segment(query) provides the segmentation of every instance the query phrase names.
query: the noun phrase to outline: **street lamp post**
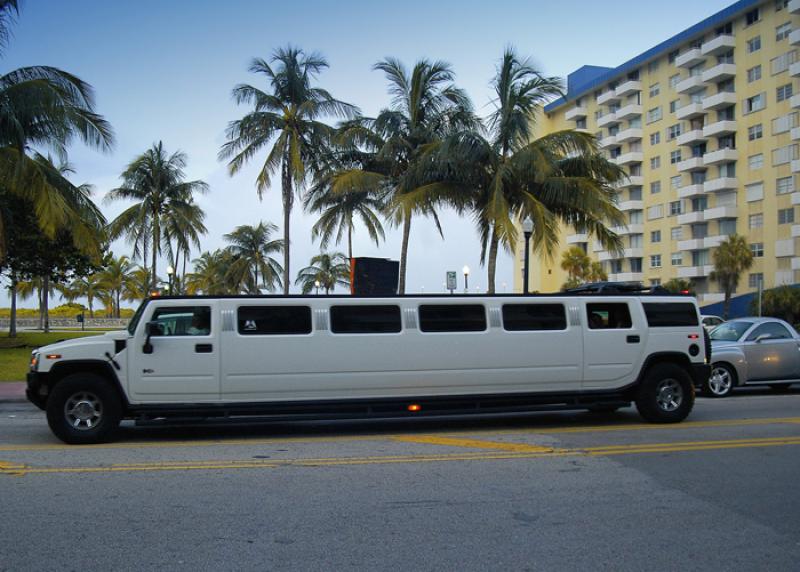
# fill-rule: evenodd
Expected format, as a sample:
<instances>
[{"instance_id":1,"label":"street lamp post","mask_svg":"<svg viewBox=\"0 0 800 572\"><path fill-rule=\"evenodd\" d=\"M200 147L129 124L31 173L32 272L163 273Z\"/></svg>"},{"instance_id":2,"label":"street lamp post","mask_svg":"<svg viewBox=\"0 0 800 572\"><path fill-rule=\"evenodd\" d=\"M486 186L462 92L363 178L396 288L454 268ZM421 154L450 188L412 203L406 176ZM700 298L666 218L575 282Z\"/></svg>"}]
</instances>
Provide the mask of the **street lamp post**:
<instances>
[{"instance_id":1,"label":"street lamp post","mask_svg":"<svg viewBox=\"0 0 800 572\"><path fill-rule=\"evenodd\" d=\"M319 280L315 280L314 284L316 289L316 295L320 294L319 293L319 289L321 285L320 281Z\"/></svg>"},{"instance_id":2,"label":"street lamp post","mask_svg":"<svg viewBox=\"0 0 800 572\"><path fill-rule=\"evenodd\" d=\"M173 276L175 271L173 267L172 266L168 266L166 270L168 277L168 287L169 295L173 295Z\"/></svg>"},{"instance_id":3,"label":"street lamp post","mask_svg":"<svg viewBox=\"0 0 800 572\"><path fill-rule=\"evenodd\" d=\"M530 251L529 244L533 228L533 222L529 216L523 220L522 226L525 239L524 266L523 289L524 294L529 294L529 258Z\"/></svg>"},{"instance_id":4,"label":"street lamp post","mask_svg":"<svg viewBox=\"0 0 800 572\"><path fill-rule=\"evenodd\" d=\"M462 270L464 277L465 290L464 288L465 295L469 293L468 284L468 278L470 271L469 266L465 265Z\"/></svg>"}]
</instances>

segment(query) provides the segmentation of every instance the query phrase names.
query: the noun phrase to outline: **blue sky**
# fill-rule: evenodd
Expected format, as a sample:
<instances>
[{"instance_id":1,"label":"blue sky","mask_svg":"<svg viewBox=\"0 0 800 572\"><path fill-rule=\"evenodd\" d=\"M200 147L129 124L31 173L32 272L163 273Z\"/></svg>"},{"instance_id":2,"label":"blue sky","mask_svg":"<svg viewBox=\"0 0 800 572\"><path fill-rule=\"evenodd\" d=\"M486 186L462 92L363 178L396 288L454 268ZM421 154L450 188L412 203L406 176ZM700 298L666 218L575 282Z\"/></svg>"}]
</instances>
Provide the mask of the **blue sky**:
<instances>
[{"instance_id":1,"label":"blue sky","mask_svg":"<svg viewBox=\"0 0 800 572\"><path fill-rule=\"evenodd\" d=\"M590 1L539 2L409 1L402 3L339 1L284 2L233 0L226 2L190 1L27 0L2 63L5 70L32 64L52 65L74 73L96 87L98 110L112 123L118 141L112 154L102 154L74 144L69 159L77 167L76 182L92 182L98 199L119 183L118 176L128 161L160 139L169 150L183 150L189 156L188 177L208 181L212 191L199 201L207 212L209 232L202 247L208 251L223 245L222 235L240 224L282 221L278 187L268 192L262 202L257 201L254 183L256 164L231 179L216 158L228 122L245 114L229 97L234 84L259 81L245 70L252 56L267 57L275 48L289 43L324 54L331 66L320 78L320 84L339 98L359 105L365 114L374 114L388 103L383 76L370 67L382 57L393 56L410 65L419 58L441 59L452 63L460 85L469 92L479 113L489 112L489 81L504 47L513 44L520 54L531 56L543 73L564 76L584 64L616 66L732 3L720 0L655 2L619 1L613 4ZM444 241L438 236L431 222L418 218L412 226L408 280L409 291L441 291L446 270L459 270L467 263L473 270L469 286L486 289L485 271L479 267L479 246L472 221L444 212ZM309 240L313 219L296 207L292 220L293 276L320 249ZM356 233L355 255L399 257L400 232L395 229L387 232L387 241L378 248ZM500 255L497 288L513 284L511 255ZM123 204L102 205L109 220L123 209ZM123 242L113 245L117 254L127 253Z\"/></svg>"}]
</instances>

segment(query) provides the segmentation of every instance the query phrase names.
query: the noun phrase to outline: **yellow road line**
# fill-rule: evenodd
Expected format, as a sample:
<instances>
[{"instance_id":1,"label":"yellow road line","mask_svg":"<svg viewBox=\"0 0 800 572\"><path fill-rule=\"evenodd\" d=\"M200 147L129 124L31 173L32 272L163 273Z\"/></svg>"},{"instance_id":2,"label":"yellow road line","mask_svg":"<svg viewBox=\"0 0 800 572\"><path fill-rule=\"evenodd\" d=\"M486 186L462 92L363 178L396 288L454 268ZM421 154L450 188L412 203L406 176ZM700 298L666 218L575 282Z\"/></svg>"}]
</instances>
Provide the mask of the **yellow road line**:
<instances>
[{"instance_id":1,"label":"yellow road line","mask_svg":"<svg viewBox=\"0 0 800 572\"><path fill-rule=\"evenodd\" d=\"M527 444L499 442L486 441L474 439L445 437L429 435L410 435L406 436L394 437L393 440L400 442L406 442L447 446L510 451L515 452L545 453L552 452L554 448Z\"/></svg>"}]
</instances>

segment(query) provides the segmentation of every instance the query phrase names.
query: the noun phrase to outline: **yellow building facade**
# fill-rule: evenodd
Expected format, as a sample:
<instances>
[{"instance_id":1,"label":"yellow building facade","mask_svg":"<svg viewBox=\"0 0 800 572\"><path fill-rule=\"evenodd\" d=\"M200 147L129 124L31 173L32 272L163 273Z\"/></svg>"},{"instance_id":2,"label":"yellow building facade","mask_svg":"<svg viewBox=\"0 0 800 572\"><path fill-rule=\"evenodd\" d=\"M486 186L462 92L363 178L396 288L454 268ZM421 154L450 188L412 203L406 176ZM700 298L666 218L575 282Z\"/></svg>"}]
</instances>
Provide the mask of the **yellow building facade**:
<instances>
[{"instance_id":1,"label":"yellow building facade","mask_svg":"<svg viewBox=\"0 0 800 572\"><path fill-rule=\"evenodd\" d=\"M742 0L616 68L586 66L569 75L567 96L547 105L537 126L539 135L563 129L580 129L596 135L601 151L623 168L629 177L618 186L618 205L628 224L615 229L624 241L622 253L607 252L589 236L564 227L560 243L561 252L574 245L582 247L593 259L601 261L611 280L640 281L647 285L662 284L675 277L692 281L701 306L723 300L719 286L710 279L713 249L733 232L745 236L755 257L752 268L743 275L736 294L756 290L760 281L764 288L796 283L800 264L800 217L795 218L800 196L796 175L800 172L800 57L800 0ZM530 291L557 292L568 277L560 267L560 251L551 261L531 254ZM523 239L515 257L515 289L522 291Z\"/></svg>"}]
</instances>

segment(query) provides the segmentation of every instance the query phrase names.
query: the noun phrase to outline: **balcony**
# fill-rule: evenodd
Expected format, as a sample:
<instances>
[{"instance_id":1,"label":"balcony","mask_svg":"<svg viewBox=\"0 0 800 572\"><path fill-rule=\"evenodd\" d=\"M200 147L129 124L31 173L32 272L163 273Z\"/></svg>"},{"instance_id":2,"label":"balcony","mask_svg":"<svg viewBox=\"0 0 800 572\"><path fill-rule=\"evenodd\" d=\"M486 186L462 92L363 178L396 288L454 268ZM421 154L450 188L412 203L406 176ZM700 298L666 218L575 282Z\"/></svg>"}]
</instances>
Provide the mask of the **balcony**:
<instances>
[{"instance_id":1,"label":"balcony","mask_svg":"<svg viewBox=\"0 0 800 572\"><path fill-rule=\"evenodd\" d=\"M791 161L791 172L794 173L800 173L800 160L796 159Z\"/></svg>"},{"instance_id":2,"label":"balcony","mask_svg":"<svg viewBox=\"0 0 800 572\"><path fill-rule=\"evenodd\" d=\"M608 275L610 281L621 282L641 282L643 279L643 273L639 272L628 272L626 273L617 273Z\"/></svg>"},{"instance_id":3,"label":"balcony","mask_svg":"<svg viewBox=\"0 0 800 572\"><path fill-rule=\"evenodd\" d=\"M643 253L643 248L639 247L635 248L624 248L622 254L621 258L642 258L644 254Z\"/></svg>"},{"instance_id":4,"label":"balcony","mask_svg":"<svg viewBox=\"0 0 800 572\"><path fill-rule=\"evenodd\" d=\"M642 85L640 81L636 80L628 80L623 83L616 88L615 93L617 97L624 97L633 93L641 91Z\"/></svg>"},{"instance_id":5,"label":"balcony","mask_svg":"<svg viewBox=\"0 0 800 572\"><path fill-rule=\"evenodd\" d=\"M617 140L615 135L609 135L598 140L598 145L602 148L608 148L617 144Z\"/></svg>"},{"instance_id":6,"label":"balcony","mask_svg":"<svg viewBox=\"0 0 800 572\"><path fill-rule=\"evenodd\" d=\"M704 188L703 184L695 184L691 185L685 186L678 189L678 197L682 199L686 198L690 198L704 195Z\"/></svg>"},{"instance_id":7,"label":"balcony","mask_svg":"<svg viewBox=\"0 0 800 572\"><path fill-rule=\"evenodd\" d=\"M707 138L703 136L703 132L702 129L695 129L682 134L676 138L677 144L681 146L687 146L692 145L703 142L707 140Z\"/></svg>"},{"instance_id":8,"label":"balcony","mask_svg":"<svg viewBox=\"0 0 800 572\"><path fill-rule=\"evenodd\" d=\"M701 170L705 169L703 157L691 157L677 163L677 170L680 172L689 172L694 171Z\"/></svg>"},{"instance_id":9,"label":"balcony","mask_svg":"<svg viewBox=\"0 0 800 572\"><path fill-rule=\"evenodd\" d=\"M678 224L690 224L702 222L704 221L704 211L695 211L693 212L685 213L677 216L677 220Z\"/></svg>"},{"instance_id":10,"label":"balcony","mask_svg":"<svg viewBox=\"0 0 800 572\"><path fill-rule=\"evenodd\" d=\"M634 210L643 210L644 206L642 200L629 200L627 201L621 202L617 204L618 209L624 212Z\"/></svg>"},{"instance_id":11,"label":"balcony","mask_svg":"<svg viewBox=\"0 0 800 572\"><path fill-rule=\"evenodd\" d=\"M800 127L793 127L790 132L791 140L796 141L796 140L800 140Z\"/></svg>"},{"instance_id":12,"label":"balcony","mask_svg":"<svg viewBox=\"0 0 800 572\"><path fill-rule=\"evenodd\" d=\"M643 234L644 230L644 225L641 223L635 223L625 226L621 226L611 227L612 232L621 236L633 234Z\"/></svg>"},{"instance_id":13,"label":"balcony","mask_svg":"<svg viewBox=\"0 0 800 572\"><path fill-rule=\"evenodd\" d=\"M723 242L729 238L728 235L716 235L714 236L710 236L703 239L704 248L714 248L719 246Z\"/></svg>"},{"instance_id":14,"label":"balcony","mask_svg":"<svg viewBox=\"0 0 800 572\"><path fill-rule=\"evenodd\" d=\"M800 192L793 192L791 195L791 203L793 206L800 205Z\"/></svg>"},{"instance_id":15,"label":"balcony","mask_svg":"<svg viewBox=\"0 0 800 572\"><path fill-rule=\"evenodd\" d=\"M643 153L640 151L631 151L633 152L624 153L616 157L614 161L617 165L622 166L637 163L643 162Z\"/></svg>"},{"instance_id":16,"label":"balcony","mask_svg":"<svg viewBox=\"0 0 800 572\"><path fill-rule=\"evenodd\" d=\"M570 120L575 120L587 117L587 109L581 106L577 106L565 112L565 119L569 121Z\"/></svg>"},{"instance_id":17,"label":"balcony","mask_svg":"<svg viewBox=\"0 0 800 572\"><path fill-rule=\"evenodd\" d=\"M703 183L703 188L705 193L710 193L731 190L736 190L738 187L738 179L734 177L720 177L715 179L709 180Z\"/></svg>"},{"instance_id":18,"label":"balcony","mask_svg":"<svg viewBox=\"0 0 800 572\"><path fill-rule=\"evenodd\" d=\"M682 240L677 243L678 250L684 251L699 250L704 250L704 238L695 238L697 239Z\"/></svg>"},{"instance_id":19,"label":"balcony","mask_svg":"<svg viewBox=\"0 0 800 572\"><path fill-rule=\"evenodd\" d=\"M576 128L572 131L579 133L588 134L586 135L591 134L590 130L585 128Z\"/></svg>"},{"instance_id":20,"label":"balcony","mask_svg":"<svg viewBox=\"0 0 800 572\"><path fill-rule=\"evenodd\" d=\"M716 137L734 133L737 131L737 122L734 120L722 120L706 125L703 129L703 135L706 137Z\"/></svg>"},{"instance_id":21,"label":"balcony","mask_svg":"<svg viewBox=\"0 0 800 572\"><path fill-rule=\"evenodd\" d=\"M616 119L621 120L629 120L642 115L642 106L639 104L629 104L622 107L615 113Z\"/></svg>"},{"instance_id":22,"label":"balcony","mask_svg":"<svg viewBox=\"0 0 800 572\"><path fill-rule=\"evenodd\" d=\"M598 127L602 128L607 127L611 125L618 124L619 122L616 117L615 113L608 113L603 115L597 119L597 123Z\"/></svg>"},{"instance_id":23,"label":"balcony","mask_svg":"<svg viewBox=\"0 0 800 572\"><path fill-rule=\"evenodd\" d=\"M684 278L705 277L711 274L713 270L713 265L703 265L701 266L694 266L682 267L678 269L678 278Z\"/></svg>"},{"instance_id":24,"label":"balcony","mask_svg":"<svg viewBox=\"0 0 800 572\"><path fill-rule=\"evenodd\" d=\"M629 128L624 130L617 133L616 138L617 143L624 143L636 140L641 140L643 136L643 130L640 128Z\"/></svg>"},{"instance_id":25,"label":"balcony","mask_svg":"<svg viewBox=\"0 0 800 572\"><path fill-rule=\"evenodd\" d=\"M681 107L676 110L675 114L677 118L681 120L688 119L704 115L702 103L691 103Z\"/></svg>"},{"instance_id":26,"label":"balcony","mask_svg":"<svg viewBox=\"0 0 800 572\"><path fill-rule=\"evenodd\" d=\"M793 271L796 270L800 270L800 257L793 257L791 261L791 268ZM792 282L794 282L793 279Z\"/></svg>"},{"instance_id":27,"label":"balcony","mask_svg":"<svg viewBox=\"0 0 800 572\"><path fill-rule=\"evenodd\" d=\"M796 225L792 225L791 232L791 234L792 238L796 238L800 237L800 224Z\"/></svg>"},{"instance_id":28,"label":"balcony","mask_svg":"<svg viewBox=\"0 0 800 572\"><path fill-rule=\"evenodd\" d=\"M700 48L693 48L676 57L675 61L675 65L679 67L684 67L688 68L704 61L705 59Z\"/></svg>"},{"instance_id":29,"label":"balcony","mask_svg":"<svg viewBox=\"0 0 800 572\"><path fill-rule=\"evenodd\" d=\"M722 219L737 218L737 206L723 206L707 209L704 212L704 219L705 221Z\"/></svg>"},{"instance_id":30,"label":"balcony","mask_svg":"<svg viewBox=\"0 0 800 572\"><path fill-rule=\"evenodd\" d=\"M616 94L614 90L609 90L598 96L596 101L600 105L606 105L614 102L618 102L620 99Z\"/></svg>"},{"instance_id":31,"label":"balcony","mask_svg":"<svg viewBox=\"0 0 800 572\"><path fill-rule=\"evenodd\" d=\"M702 72L702 80L707 83L717 83L726 79L731 78L736 76L736 65L732 63L720 63Z\"/></svg>"},{"instance_id":32,"label":"balcony","mask_svg":"<svg viewBox=\"0 0 800 572\"><path fill-rule=\"evenodd\" d=\"M674 89L679 93L688 94L705 89L706 86L701 75L693 75L677 83Z\"/></svg>"},{"instance_id":33,"label":"balcony","mask_svg":"<svg viewBox=\"0 0 800 572\"><path fill-rule=\"evenodd\" d=\"M713 55L727 51L735 47L735 38L731 35L721 35L703 43L701 47L701 54L706 56Z\"/></svg>"},{"instance_id":34,"label":"balcony","mask_svg":"<svg viewBox=\"0 0 800 572\"><path fill-rule=\"evenodd\" d=\"M707 293L699 295L699 300L702 305L711 304L721 302L724 300L725 294L723 293Z\"/></svg>"},{"instance_id":35,"label":"balcony","mask_svg":"<svg viewBox=\"0 0 800 572\"><path fill-rule=\"evenodd\" d=\"M793 108L800 108L800 94L799 94L792 96L789 101L790 101L790 106Z\"/></svg>"},{"instance_id":36,"label":"balcony","mask_svg":"<svg viewBox=\"0 0 800 572\"><path fill-rule=\"evenodd\" d=\"M788 4L788 11L793 14L800 14L800 0L790 0Z\"/></svg>"},{"instance_id":37,"label":"balcony","mask_svg":"<svg viewBox=\"0 0 800 572\"><path fill-rule=\"evenodd\" d=\"M704 110L714 110L730 106L736 104L737 98L736 93L732 92L721 92L705 97L702 102L702 106Z\"/></svg>"},{"instance_id":38,"label":"balcony","mask_svg":"<svg viewBox=\"0 0 800 572\"><path fill-rule=\"evenodd\" d=\"M791 45L800 45L800 29L795 29L790 33L789 37L789 41Z\"/></svg>"},{"instance_id":39,"label":"balcony","mask_svg":"<svg viewBox=\"0 0 800 572\"><path fill-rule=\"evenodd\" d=\"M775 257L786 257L795 256L795 251L794 238L788 239L775 241Z\"/></svg>"},{"instance_id":40,"label":"balcony","mask_svg":"<svg viewBox=\"0 0 800 572\"><path fill-rule=\"evenodd\" d=\"M711 152L707 152L703 157L704 161L707 166L734 161L738 160L738 150L730 148L723 148Z\"/></svg>"},{"instance_id":41,"label":"balcony","mask_svg":"<svg viewBox=\"0 0 800 572\"><path fill-rule=\"evenodd\" d=\"M796 63L792 63L789 67L789 72L790 76L795 77L796 77L800 76L800 62L794 62Z\"/></svg>"},{"instance_id":42,"label":"balcony","mask_svg":"<svg viewBox=\"0 0 800 572\"><path fill-rule=\"evenodd\" d=\"M604 250L597 253L597 258L599 262L603 262L618 258L614 253Z\"/></svg>"},{"instance_id":43,"label":"balcony","mask_svg":"<svg viewBox=\"0 0 800 572\"><path fill-rule=\"evenodd\" d=\"M584 233L579 234L574 234L566 236L566 244L573 244L588 243L588 235Z\"/></svg>"},{"instance_id":44,"label":"balcony","mask_svg":"<svg viewBox=\"0 0 800 572\"><path fill-rule=\"evenodd\" d=\"M616 189L623 189L632 187L643 186L644 180L642 176L636 175L631 175L617 183L612 186Z\"/></svg>"}]
</instances>

